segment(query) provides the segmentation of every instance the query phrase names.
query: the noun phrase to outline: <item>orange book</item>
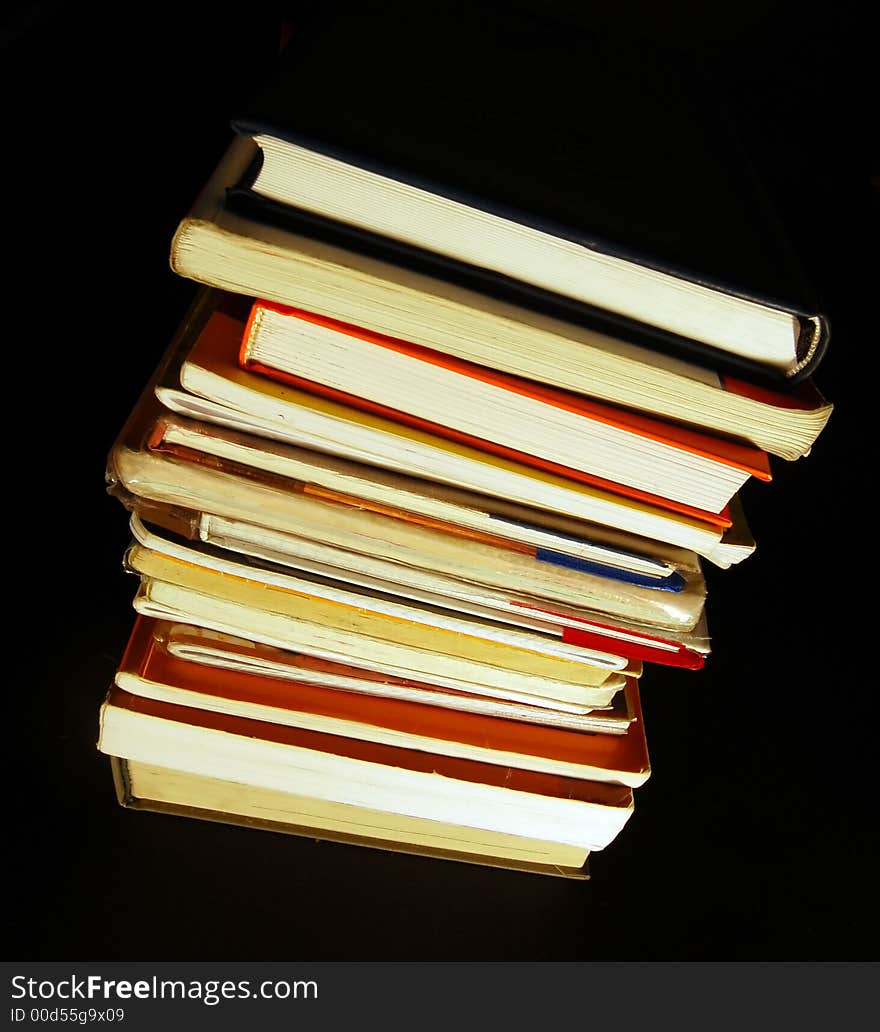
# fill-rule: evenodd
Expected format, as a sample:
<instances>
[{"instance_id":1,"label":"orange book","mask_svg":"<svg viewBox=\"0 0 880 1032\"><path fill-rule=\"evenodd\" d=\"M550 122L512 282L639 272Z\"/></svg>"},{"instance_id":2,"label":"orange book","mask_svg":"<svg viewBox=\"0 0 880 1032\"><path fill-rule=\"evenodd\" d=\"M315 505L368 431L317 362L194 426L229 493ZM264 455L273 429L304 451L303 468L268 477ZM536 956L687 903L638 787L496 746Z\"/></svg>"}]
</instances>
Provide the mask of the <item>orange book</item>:
<instances>
[{"instance_id":1,"label":"orange book","mask_svg":"<svg viewBox=\"0 0 880 1032\"><path fill-rule=\"evenodd\" d=\"M288 726L333 733L349 738L531 770L637 786L649 778L650 767L636 679L628 679L626 693L633 720L625 734L600 734L545 726L459 710L273 677L250 671L219 668L177 658L167 650L167 633L158 621L139 616L115 679L118 686L129 693L160 701Z\"/></svg>"},{"instance_id":2,"label":"orange book","mask_svg":"<svg viewBox=\"0 0 880 1032\"><path fill-rule=\"evenodd\" d=\"M578 534L571 520L696 552L724 569L754 552L754 543L735 499L728 518L703 514L702 520L670 509L668 505L652 504L538 469L299 390L242 369L237 360L247 315L230 308L234 296L202 291L170 347L168 356L146 391L173 413L292 445L440 485L441 491L453 487L515 509L513 519L549 521L562 518L561 532ZM109 483L126 483L128 460L141 445L152 424L144 417L125 426L108 458Z\"/></svg>"},{"instance_id":3,"label":"orange book","mask_svg":"<svg viewBox=\"0 0 880 1032\"><path fill-rule=\"evenodd\" d=\"M238 357L243 368L407 425L553 473L716 522L720 519L729 525L724 508L731 497L749 477L770 480L769 458L761 449L588 399L582 396L518 378L423 347L297 309L258 300L253 304Z\"/></svg>"}]
</instances>

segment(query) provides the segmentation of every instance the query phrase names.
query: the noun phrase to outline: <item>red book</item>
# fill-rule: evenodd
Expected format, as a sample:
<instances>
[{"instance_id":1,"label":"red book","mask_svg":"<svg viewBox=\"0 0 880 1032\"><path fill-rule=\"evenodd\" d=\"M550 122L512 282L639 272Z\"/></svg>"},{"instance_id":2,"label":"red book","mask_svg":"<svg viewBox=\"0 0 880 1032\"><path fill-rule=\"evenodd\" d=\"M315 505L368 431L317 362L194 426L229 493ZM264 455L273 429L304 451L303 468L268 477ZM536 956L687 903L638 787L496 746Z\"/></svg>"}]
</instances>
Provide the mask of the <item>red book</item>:
<instances>
[{"instance_id":1,"label":"red book","mask_svg":"<svg viewBox=\"0 0 880 1032\"><path fill-rule=\"evenodd\" d=\"M258 300L252 308L238 359L243 368L331 399L514 461L722 525L730 525L724 506L749 477L770 480L769 459L762 450L498 372L416 345L299 310Z\"/></svg>"},{"instance_id":2,"label":"red book","mask_svg":"<svg viewBox=\"0 0 880 1032\"><path fill-rule=\"evenodd\" d=\"M629 678L626 693L634 719L625 734L598 734L541 725L431 705L328 687L319 684L269 676L251 671L220 668L177 658L167 650L167 628L155 620L139 616L115 680L119 688L142 697L234 717L247 717L284 728L331 733L347 739L398 746L441 755L636 787L648 779L650 768L636 680Z\"/></svg>"}]
</instances>

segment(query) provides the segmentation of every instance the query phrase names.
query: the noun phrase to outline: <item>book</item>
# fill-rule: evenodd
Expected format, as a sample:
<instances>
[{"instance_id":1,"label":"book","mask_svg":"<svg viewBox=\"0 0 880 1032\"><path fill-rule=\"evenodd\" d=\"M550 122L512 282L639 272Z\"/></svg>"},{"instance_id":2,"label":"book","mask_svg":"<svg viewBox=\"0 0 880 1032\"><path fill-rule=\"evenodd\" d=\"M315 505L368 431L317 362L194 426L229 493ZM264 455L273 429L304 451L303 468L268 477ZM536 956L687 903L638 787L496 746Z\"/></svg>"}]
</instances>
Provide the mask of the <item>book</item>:
<instances>
[{"instance_id":1,"label":"book","mask_svg":"<svg viewBox=\"0 0 880 1032\"><path fill-rule=\"evenodd\" d=\"M391 469L414 468L418 457L424 476L441 476L451 464L461 465L461 457L486 457L501 477L510 468L533 468L569 482L581 483L602 493L596 496L632 500L719 527L727 527L732 522L727 508L715 512L615 481L473 437L408 419L403 414L322 389L320 393L333 407L317 404L322 400L311 381L308 390L294 384L279 383L296 391L292 396L272 392L264 385L278 381L246 370L250 379L235 375L234 370L242 368L236 358L244 329L237 320L223 310L213 312L195 343L178 367L179 383L186 393L202 400L194 403L166 387L159 395L164 404L196 414L200 410L205 418L217 418L217 410L204 408L205 400L239 408L248 413L254 405L258 413L268 413L279 418L278 398L290 396L300 409L296 417L283 420L297 429L304 426L311 430L315 447L330 448L356 458L366 457Z\"/></svg>"},{"instance_id":2,"label":"book","mask_svg":"<svg viewBox=\"0 0 880 1032\"><path fill-rule=\"evenodd\" d=\"M458 757L523 769L639 787L650 777L650 767L636 681L630 678L626 687L634 719L624 735L607 735L554 728L507 719L271 677L251 671L221 669L177 658L167 650L154 621L139 616L114 680L117 686L131 694L184 706L446 756Z\"/></svg>"},{"instance_id":3,"label":"book","mask_svg":"<svg viewBox=\"0 0 880 1032\"><path fill-rule=\"evenodd\" d=\"M700 608L694 624L687 630L680 622L680 615L662 626L643 623L611 613L551 601L432 572L312 542L285 531L280 531L129 493L117 483L110 491L129 511L134 538L145 544L157 539L156 530L180 540L204 543L215 554L227 553L244 562L304 573L308 578L415 603L462 615L466 614L547 635L567 644L627 659L694 670L702 668L711 650L705 607ZM612 609L607 597L599 604ZM158 550L169 547L163 540Z\"/></svg>"},{"instance_id":4,"label":"book","mask_svg":"<svg viewBox=\"0 0 880 1032\"><path fill-rule=\"evenodd\" d=\"M568 708L576 713L607 705L626 682L622 673L574 659L536 653L515 645L466 636L444 628L432 627L289 592L280 587L223 574L160 555L135 546L127 554L127 565L140 576L140 586L133 602L136 612L162 619L193 624L318 657L466 691L553 708ZM641 671L639 664L626 668L629 673Z\"/></svg>"},{"instance_id":5,"label":"book","mask_svg":"<svg viewBox=\"0 0 880 1032\"><path fill-rule=\"evenodd\" d=\"M349 578L344 568L330 572L304 564L300 567L274 562L274 555L247 555L213 547L210 543L192 542L146 526L135 514L130 521L134 536L132 564L142 561L141 551L258 585L270 585L306 601L319 600L365 613L379 614L407 623L448 630L473 639L503 643L544 655L570 659L611 670L622 670L628 665L625 658L615 654L611 637L604 650L580 640L576 633L566 635L551 623L529 618L528 612L519 620L513 614L509 619L488 604L460 604L457 599L424 593L427 597L384 590L385 583L373 584L359 577Z\"/></svg>"},{"instance_id":6,"label":"book","mask_svg":"<svg viewBox=\"0 0 880 1032\"><path fill-rule=\"evenodd\" d=\"M812 447L831 415L831 407L809 378L784 393L701 367L597 331L396 264L236 214L225 206L226 191L240 181L256 155L253 142L237 136L174 234L170 251L171 269L180 276L238 294L299 308L383 335L412 342L488 368L740 440L787 460L803 456Z\"/></svg>"},{"instance_id":7,"label":"book","mask_svg":"<svg viewBox=\"0 0 880 1032\"><path fill-rule=\"evenodd\" d=\"M543 522L562 516L584 521L641 538L648 552L654 540L695 552L722 567L744 560L755 548L740 506L733 500L725 517L706 515L706 519L670 511L473 449L270 381L240 369L233 357L243 326L226 311L216 311L216 293L197 301L152 384L114 452L120 464L127 464L140 448L148 419L157 419L156 408L146 417L153 391L165 408L178 415L389 470L543 512ZM136 428L139 434L137 444L131 444ZM728 547L731 530L736 541Z\"/></svg>"},{"instance_id":8,"label":"book","mask_svg":"<svg viewBox=\"0 0 880 1032\"><path fill-rule=\"evenodd\" d=\"M176 705L132 695L113 686L101 708L98 747L105 755L246 785L505 834L541 839L590 850L603 849L620 833L634 809L632 788L443 756Z\"/></svg>"},{"instance_id":9,"label":"book","mask_svg":"<svg viewBox=\"0 0 880 1032\"><path fill-rule=\"evenodd\" d=\"M732 123L730 110L715 107L706 83L694 89L685 67L672 67L666 57L631 35L621 67L619 40L604 36L597 21L566 29L512 7L499 15L470 6L451 12L430 2L418 12L396 2L375 11L350 3L323 4L301 23L269 79L233 114L234 129L260 149L253 171L234 186L229 203L254 218L294 224L362 249L426 267L484 290L514 296L671 351L683 352L711 365L791 381L817 367L827 342L828 326ZM365 53L370 54L370 74L362 73Z\"/></svg>"},{"instance_id":10,"label":"book","mask_svg":"<svg viewBox=\"0 0 880 1032\"><path fill-rule=\"evenodd\" d=\"M439 821L384 812L373 808L333 802L311 796L259 787L111 756L111 766L118 803L127 809L174 815L331 842L572 879L587 879L589 850L523 836L506 835Z\"/></svg>"},{"instance_id":11,"label":"book","mask_svg":"<svg viewBox=\"0 0 880 1032\"><path fill-rule=\"evenodd\" d=\"M188 624L153 621L155 640L169 655L187 661L225 670L256 673L288 682L302 683L477 714L572 730L608 734L625 734L634 718L630 696L635 679L627 678L623 691L617 693L607 707L576 713L502 700L386 674L283 649L235 636Z\"/></svg>"},{"instance_id":12,"label":"book","mask_svg":"<svg viewBox=\"0 0 880 1032\"><path fill-rule=\"evenodd\" d=\"M208 544L256 560L353 585L366 590L497 621L556 637L570 645L637 660L694 669L701 669L711 648L704 605L699 605L686 623L683 616L693 613L693 596L680 608L662 598L641 622L633 615L639 611L633 600L600 594L590 609L582 597L573 606L503 587L494 587L463 576L454 577L309 542L291 534L202 514L198 538ZM162 514L154 509L147 514L162 522Z\"/></svg>"},{"instance_id":13,"label":"book","mask_svg":"<svg viewBox=\"0 0 880 1032\"><path fill-rule=\"evenodd\" d=\"M700 563L695 553L631 535L615 529L573 519L488 496L309 449L298 448L269 438L234 431L214 423L179 416L157 404L150 388L131 415L141 437L129 433L126 445L136 448L138 441L148 450L206 464L215 459L229 460L229 468L246 467L277 475L292 488L337 502L464 534L473 534L476 540L505 541L543 561L564 564L572 559L604 576L617 576L630 582L660 590L680 591L685 581L681 571L695 570ZM167 390L174 379L169 375L160 379L157 391Z\"/></svg>"},{"instance_id":14,"label":"book","mask_svg":"<svg viewBox=\"0 0 880 1032\"><path fill-rule=\"evenodd\" d=\"M588 655L621 669L629 659L693 669L701 669L710 650L705 608L700 602L687 626L682 624L682 610L662 606L653 614L659 626L587 608L582 600L571 606L479 582L504 577L492 569L492 556L486 557L489 574L465 568L455 578L391 560L373 559L359 552L347 552L332 545L320 545L295 535L204 514L197 516L198 532L179 535L180 508L170 512L160 505L148 506L142 518L135 500L130 523L134 540L147 548L198 565L259 579L340 601L344 596L359 607L418 618L422 622L452 624L457 618L491 622L490 630L471 629L473 634L515 638L520 630L540 638L531 640L533 649ZM622 609L622 600L605 601L605 610ZM473 556L483 559L482 550Z\"/></svg>"},{"instance_id":15,"label":"book","mask_svg":"<svg viewBox=\"0 0 880 1032\"><path fill-rule=\"evenodd\" d=\"M705 596L705 583L697 557L684 550L668 550L663 554L675 561L678 578L671 591L659 591L628 579L612 578L576 560L510 547L507 540L478 539L476 549L467 547L471 539L447 527L403 518L395 511L339 502L336 498L298 490L297 483L253 467L241 467L222 457L200 462L200 457L151 448L154 424L149 411L158 407L147 394L148 407L136 409L130 430L123 433L108 455L107 476L111 491L127 504L132 496L142 501L145 514L152 502L199 514L184 521L187 536L203 537L222 524L225 537L232 537L231 520L245 530L247 524L279 532L291 547L277 549L292 554L293 535L303 539L300 557L308 546L312 560L338 562L339 549L441 574L473 580L530 595L664 627L686 628L694 626Z\"/></svg>"},{"instance_id":16,"label":"book","mask_svg":"<svg viewBox=\"0 0 880 1032\"><path fill-rule=\"evenodd\" d=\"M681 591L685 579L682 572L699 567L699 560L695 553L640 539L606 528L557 517L496 499L289 445L157 410L155 422L145 441L149 450L191 461L227 460L230 469L241 467L278 475L292 489L336 502L459 534L478 541L489 541L533 555L538 561L579 564L577 568L658 590Z\"/></svg>"},{"instance_id":17,"label":"book","mask_svg":"<svg viewBox=\"0 0 880 1032\"><path fill-rule=\"evenodd\" d=\"M308 391L483 449L568 475L588 474L593 482L621 491L623 486L714 513L720 512L748 479L771 480L769 457L761 450L509 376L422 347L292 308L257 300L251 310L238 357L244 368Z\"/></svg>"},{"instance_id":18,"label":"book","mask_svg":"<svg viewBox=\"0 0 880 1032\"><path fill-rule=\"evenodd\" d=\"M245 552L248 541L302 562L309 561L331 566L350 566L357 554L361 574L392 580L398 579L389 563L412 570L414 577L434 576L437 583L468 580L490 591L497 589L511 598L543 600L666 628L691 629L698 621L707 592L700 565L681 568L681 591L664 592L580 568L576 562L544 562L503 542L477 541L439 528L310 495L274 481L256 471L239 470L224 463L208 465L145 451L114 454L109 474L131 494L148 502L169 504L199 513L196 537ZM252 528L264 528L261 537L255 538Z\"/></svg>"}]
</instances>

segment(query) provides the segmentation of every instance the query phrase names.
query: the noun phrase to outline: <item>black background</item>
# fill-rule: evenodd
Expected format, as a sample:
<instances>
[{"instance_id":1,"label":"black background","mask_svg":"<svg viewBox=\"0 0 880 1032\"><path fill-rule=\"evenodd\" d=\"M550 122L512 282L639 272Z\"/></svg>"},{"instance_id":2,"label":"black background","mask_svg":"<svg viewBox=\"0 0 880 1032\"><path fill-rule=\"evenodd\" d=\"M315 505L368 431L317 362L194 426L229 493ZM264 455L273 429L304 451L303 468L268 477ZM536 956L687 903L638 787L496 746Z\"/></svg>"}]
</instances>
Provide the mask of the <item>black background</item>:
<instances>
[{"instance_id":1,"label":"black background","mask_svg":"<svg viewBox=\"0 0 880 1032\"><path fill-rule=\"evenodd\" d=\"M127 532L123 510L102 490L105 454L193 294L192 286L169 273L170 235L228 140L227 113L277 47L280 19L296 7L250 3L220 18L213 5L162 3L89 12L62 2L11 6L3 24L5 486L8 708L5 724L9 910L5 948L9 959L593 960L872 959L876 956L875 620L877 580L873 449L876 333L866 315L875 300L864 87L856 21L844 5L615 5L614 10L558 0L540 8L566 32L595 18L657 45L714 80L749 126L754 152L833 325L834 338L817 383L838 408L810 457L795 463L775 462L772 485L747 485L743 498L759 552L731 571L708 570L713 657L699 675L649 668L642 690L654 775L637 794L635 815L613 845L593 858L591 882L572 883L124 811L115 802L107 761L96 753L97 712L131 628L134 582L120 570Z\"/></svg>"}]
</instances>

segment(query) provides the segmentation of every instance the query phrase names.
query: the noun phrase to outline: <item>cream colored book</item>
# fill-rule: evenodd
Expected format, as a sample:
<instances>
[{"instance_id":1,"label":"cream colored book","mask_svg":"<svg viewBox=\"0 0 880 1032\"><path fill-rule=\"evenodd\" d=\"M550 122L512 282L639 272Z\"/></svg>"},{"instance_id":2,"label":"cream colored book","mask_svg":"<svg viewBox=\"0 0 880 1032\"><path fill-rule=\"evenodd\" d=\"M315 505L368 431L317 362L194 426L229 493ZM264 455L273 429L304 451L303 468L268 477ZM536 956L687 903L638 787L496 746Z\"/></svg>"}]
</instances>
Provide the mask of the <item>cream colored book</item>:
<instances>
[{"instance_id":1,"label":"cream colored book","mask_svg":"<svg viewBox=\"0 0 880 1032\"><path fill-rule=\"evenodd\" d=\"M154 767L176 769L189 774L385 812L463 826L492 833L540 839L589 850L605 848L620 832L633 812L632 788L441 756L177 706L135 696L114 687L101 709L98 748L105 754Z\"/></svg>"},{"instance_id":2,"label":"cream colored book","mask_svg":"<svg viewBox=\"0 0 880 1032\"><path fill-rule=\"evenodd\" d=\"M291 834L308 838L422 856L568 878L587 878L589 850L528 837L508 835L315 798L112 757L113 772L119 803L126 808L230 824L249 829Z\"/></svg>"},{"instance_id":3,"label":"cream colored book","mask_svg":"<svg viewBox=\"0 0 880 1032\"><path fill-rule=\"evenodd\" d=\"M475 595L481 591L486 600L499 593L533 608L568 607L583 616L601 613L648 626L685 632L694 628L702 615L706 596L705 581L697 570L681 591L659 591L553 564L539 563L527 554L468 539L351 506L343 506L275 485L251 481L217 469L180 462L161 455L142 452L119 455L115 466L122 482L138 499L195 510L197 525L194 535L208 542L239 551L252 552L254 546L275 552L273 561L315 562L345 568L356 561L361 573L447 595L455 582Z\"/></svg>"},{"instance_id":4,"label":"cream colored book","mask_svg":"<svg viewBox=\"0 0 880 1032\"><path fill-rule=\"evenodd\" d=\"M430 626L292 592L284 588L212 571L133 545L126 558L131 569L140 575L143 583L133 603L137 612L162 619L187 622L271 645L369 669L490 696L580 712L608 705L626 681L621 673L573 659L543 654L521 646L469 636L451 629ZM628 666L627 673L639 671Z\"/></svg>"},{"instance_id":5,"label":"cream colored book","mask_svg":"<svg viewBox=\"0 0 880 1032\"><path fill-rule=\"evenodd\" d=\"M593 636L592 644L620 655L631 655L623 646L627 642L657 655L638 654L643 660L683 665L688 663L672 661L671 655L684 661L683 651L706 656L711 652L705 606L701 607L694 625L675 624L681 613L678 598L668 593L660 596L674 617L663 626L641 623L605 612L561 604L506 590L497 589L462 578L454 578L304 541L298 536L202 514L199 520L200 540L257 560L354 585L363 589L491 619L571 639Z\"/></svg>"},{"instance_id":6,"label":"cream colored book","mask_svg":"<svg viewBox=\"0 0 880 1032\"><path fill-rule=\"evenodd\" d=\"M736 545L730 548L728 528L631 499L456 445L409 430L404 434L393 431L400 449L384 450L387 440L370 442L374 428L382 434L392 425L340 405L250 376L250 384L243 392L235 382L202 376L203 370L190 364L185 374L190 390L164 386L156 392L161 403L176 414L278 441L417 476L430 469L430 478L443 485L489 496L554 515L589 523L643 539L646 550L652 541L693 552L724 570L752 555L756 547L739 506ZM275 393L282 401L281 406L266 400Z\"/></svg>"},{"instance_id":7,"label":"cream colored book","mask_svg":"<svg viewBox=\"0 0 880 1032\"><path fill-rule=\"evenodd\" d=\"M596 564L604 568L628 572L658 586L676 574L687 577L700 570L699 557L693 552L592 524L557 516L430 481L236 431L200 420L185 419L163 409L158 413L150 440L153 448L215 457L279 476L313 494L374 511L393 512L399 516L465 530Z\"/></svg>"},{"instance_id":8,"label":"cream colored book","mask_svg":"<svg viewBox=\"0 0 880 1032\"><path fill-rule=\"evenodd\" d=\"M807 453L830 417L831 407L809 384L783 401L776 394L751 391L710 371L561 320L555 319L401 267L234 215L223 207L225 191L240 182L258 150L252 140L237 136L173 238L170 256L171 266L179 275L233 292L288 305L426 347L494 369L749 442L774 455L791 460Z\"/></svg>"},{"instance_id":9,"label":"cream colored book","mask_svg":"<svg viewBox=\"0 0 880 1032\"><path fill-rule=\"evenodd\" d=\"M492 698L474 693L454 690L332 662L188 624L154 621L156 632L168 654L178 659L224 671L252 673L290 683L304 684L492 717L568 730L613 735L626 734L635 717L630 690L636 679L628 679L624 689L616 694L608 707L581 714Z\"/></svg>"},{"instance_id":10,"label":"cream colored book","mask_svg":"<svg viewBox=\"0 0 880 1032\"><path fill-rule=\"evenodd\" d=\"M468 637L498 642L611 670L624 670L629 665L626 659L613 653L568 643L560 633L554 634L552 624L527 617L520 622L501 619L501 614L487 606L475 604L455 607L449 599L443 605L439 596L413 598L383 590L381 586L352 582L339 570L334 577L326 577L323 570L294 569L260 557L255 563L242 555L179 539L149 528L135 514L130 522L135 541L150 552L219 574L281 589L295 595L316 599L424 626L445 629Z\"/></svg>"}]
</instances>

